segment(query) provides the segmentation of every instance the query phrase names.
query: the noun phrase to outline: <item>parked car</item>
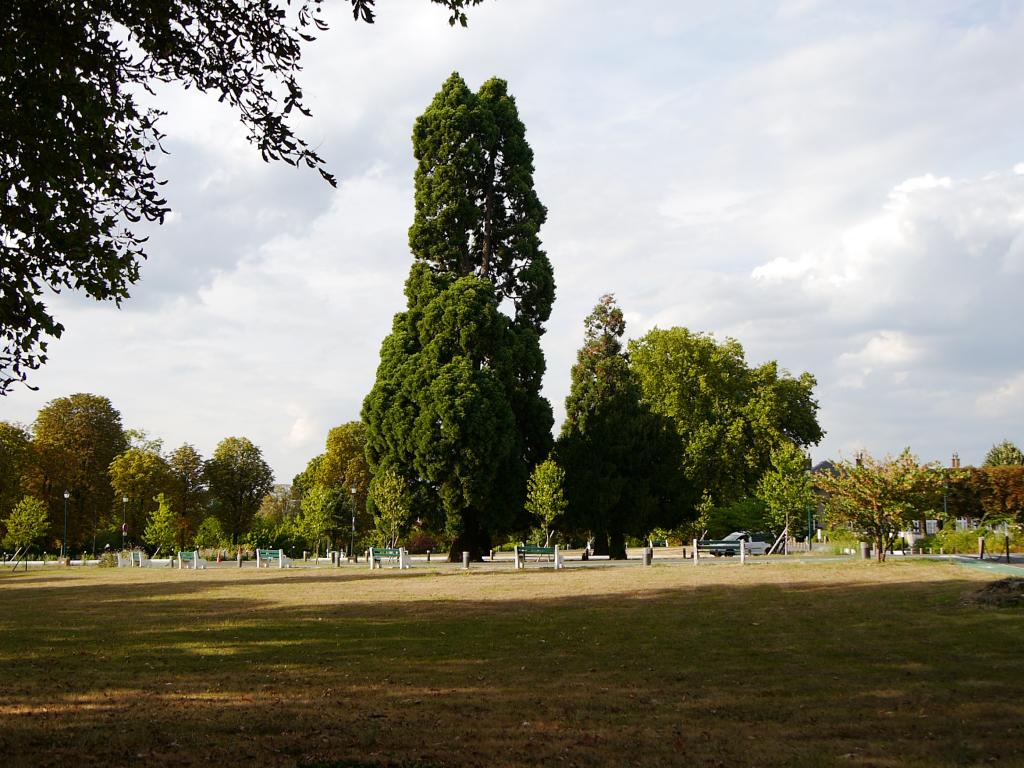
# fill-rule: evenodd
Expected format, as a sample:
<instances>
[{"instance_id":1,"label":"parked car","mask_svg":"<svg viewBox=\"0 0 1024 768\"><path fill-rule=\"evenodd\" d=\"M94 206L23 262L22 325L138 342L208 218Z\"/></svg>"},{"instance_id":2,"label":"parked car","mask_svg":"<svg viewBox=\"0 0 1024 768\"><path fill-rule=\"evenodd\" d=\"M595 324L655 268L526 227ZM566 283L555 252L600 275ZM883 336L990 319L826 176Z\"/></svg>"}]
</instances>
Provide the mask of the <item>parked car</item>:
<instances>
[{"instance_id":1,"label":"parked car","mask_svg":"<svg viewBox=\"0 0 1024 768\"><path fill-rule=\"evenodd\" d=\"M769 551L774 541L770 534L761 533L752 534L745 531L732 532L722 540L710 541L703 541L698 543L699 548L706 550L716 557L725 556L733 556L739 554L741 540L746 543L746 550L748 554L757 555L764 555Z\"/></svg>"}]
</instances>

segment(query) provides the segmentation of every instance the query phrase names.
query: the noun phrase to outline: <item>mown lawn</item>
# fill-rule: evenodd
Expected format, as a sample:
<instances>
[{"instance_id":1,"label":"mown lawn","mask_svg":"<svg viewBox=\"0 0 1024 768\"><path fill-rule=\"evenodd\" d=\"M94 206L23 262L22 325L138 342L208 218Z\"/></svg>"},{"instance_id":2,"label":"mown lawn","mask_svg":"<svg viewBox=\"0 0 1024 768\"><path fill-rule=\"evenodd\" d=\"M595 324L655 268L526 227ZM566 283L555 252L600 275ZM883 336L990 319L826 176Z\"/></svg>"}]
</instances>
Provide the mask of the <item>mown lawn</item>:
<instances>
[{"instance_id":1,"label":"mown lawn","mask_svg":"<svg viewBox=\"0 0 1024 768\"><path fill-rule=\"evenodd\" d=\"M604 765L1024 765L1024 610L980 607L963 599L997 576L945 563L681 565L508 572L304 570L82 570L0 576L0 762L10 765L265 765L356 764L409 766Z\"/></svg>"}]
</instances>

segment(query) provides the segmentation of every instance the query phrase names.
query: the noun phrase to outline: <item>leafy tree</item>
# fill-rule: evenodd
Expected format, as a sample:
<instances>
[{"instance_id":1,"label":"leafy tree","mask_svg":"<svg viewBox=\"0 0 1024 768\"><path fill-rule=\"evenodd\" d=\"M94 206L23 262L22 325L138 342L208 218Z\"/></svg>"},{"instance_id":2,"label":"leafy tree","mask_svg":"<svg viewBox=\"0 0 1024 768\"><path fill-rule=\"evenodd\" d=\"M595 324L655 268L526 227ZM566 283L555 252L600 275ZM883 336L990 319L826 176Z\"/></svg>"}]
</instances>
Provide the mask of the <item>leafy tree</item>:
<instances>
[{"instance_id":1,"label":"leafy tree","mask_svg":"<svg viewBox=\"0 0 1024 768\"><path fill-rule=\"evenodd\" d=\"M276 525L295 516L296 502L292 494L291 486L285 485L275 485L269 493L263 497L257 516L271 523Z\"/></svg>"},{"instance_id":2,"label":"leafy tree","mask_svg":"<svg viewBox=\"0 0 1024 768\"><path fill-rule=\"evenodd\" d=\"M110 464L109 475L114 494L115 517L121 517L119 513L124 512L129 536L137 536L143 528L150 513L155 509L156 495L168 491L172 484L171 472L166 460L155 450L133 446L116 457ZM129 500L126 505L123 501L124 497Z\"/></svg>"},{"instance_id":3,"label":"leafy tree","mask_svg":"<svg viewBox=\"0 0 1024 768\"><path fill-rule=\"evenodd\" d=\"M335 526L334 514L337 504L337 492L322 485L315 485L306 495L302 501L300 513L295 521L296 532L306 540L318 556L321 542Z\"/></svg>"},{"instance_id":4,"label":"leafy tree","mask_svg":"<svg viewBox=\"0 0 1024 768\"><path fill-rule=\"evenodd\" d=\"M120 303L137 280L146 238L132 226L141 220L162 223L169 209L161 193L155 165L161 152L160 109L139 106L136 96L160 83L171 82L215 94L234 108L265 159L312 167L333 186L336 180L323 168L323 159L293 132L289 120L292 112L309 115L298 80L303 43L314 40L313 32L327 28L321 17L322 0L282 1L240 3L229 0L141 0L129 4L115 0L7 0L0 5L0 157L0 196L6 201L0 212L0 330L0 395L46 361L47 337L59 337L64 329L42 301L46 288L82 290L92 298ZM482 0L431 0L451 10L450 22L466 24L464 9ZM352 0L353 17L372 23L374 0Z\"/></svg>"},{"instance_id":5,"label":"leafy tree","mask_svg":"<svg viewBox=\"0 0 1024 768\"><path fill-rule=\"evenodd\" d=\"M747 366L742 346L731 338L719 344L712 336L677 327L666 330L655 329L629 345L632 366L640 380L645 400L654 411L671 419L683 441L682 461L687 475L709 496L714 507L754 495L759 478L770 467L772 450L787 443L803 448L818 443L824 435L817 421L818 404L812 393L817 381L807 372L794 379L772 362L752 369Z\"/></svg>"},{"instance_id":6,"label":"leafy tree","mask_svg":"<svg viewBox=\"0 0 1024 768\"><path fill-rule=\"evenodd\" d=\"M160 493L154 500L157 504L157 509L152 512L143 534L143 540L156 548L154 554L164 551L172 552L179 540L182 527L182 520L173 510L164 493Z\"/></svg>"},{"instance_id":7,"label":"leafy tree","mask_svg":"<svg viewBox=\"0 0 1024 768\"><path fill-rule=\"evenodd\" d=\"M325 475L323 471L323 466L325 459L325 454L320 454L310 459L303 471L296 475L293 479L291 486L292 496L299 502L311 488L318 484L324 485L323 480Z\"/></svg>"},{"instance_id":8,"label":"leafy tree","mask_svg":"<svg viewBox=\"0 0 1024 768\"><path fill-rule=\"evenodd\" d=\"M46 506L42 501L31 496L26 496L17 503L11 513L4 522L6 533L3 545L17 548L28 546L46 534L50 526L48 511Z\"/></svg>"},{"instance_id":9,"label":"leafy tree","mask_svg":"<svg viewBox=\"0 0 1024 768\"><path fill-rule=\"evenodd\" d=\"M585 339L572 371L572 386L566 401L566 418L554 456L566 474L567 521L576 531L588 531L593 535L597 553L625 559L625 536L645 537L653 528L672 527L693 516L691 490L681 470L679 440L669 420L651 412L641 401L641 388L620 342L625 329L624 316L611 295L605 295L585 321Z\"/></svg>"},{"instance_id":10,"label":"leafy tree","mask_svg":"<svg viewBox=\"0 0 1024 768\"><path fill-rule=\"evenodd\" d=\"M1008 440L1005 440L1000 443L994 445L987 453L983 463L983 467L992 467L1018 465L1024 465L1024 454L1015 444Z\"/></svg>"},{"instance_id":11,"label":"leafy tree","mask_svg":"<svg viewBox=\"0 0 1024 768\"><path fill-rule=\"evenodd\" d=\"M417 167L414 222L408 234L415 260L406 286L407 310L395 316L391 335L383 343L376 381L362 408L367 430L366 454L372 473L391 468L404 478L413 513L436 529L443 526L452 542L449 558L457 560L464 549L479 559L495 535L511 531L521 522L529 469L548 454L551 444L552 409L539 392L545 364L539 341L553 301L554 282L550 263L541 248L538 233L547 213L534 193L532 155L514 103L503 80L491 79L474 95L457 73L452 75L414 126L413 139Z\"/></svg>"},{"instance_id":12,"label":"leafy tree","mask_svg":"<svg viewBox=\"0 0 1024 768\"><path fill-rule=\"evenodd\" d=\"M27 476L25 486L27 491L48 505L53 530L63 530L64 508L63 492L68 490L68 544L73 547L89 538L106 522L113 522L114 494L109 475L110 463L127 448L120 414L106 397L80 393L52 400L38 412L33 431L33 449L36 459Z\"/></svg>"},{"instance_id":13,"label":"leafy tree","mask_svg":"<svg viewBox=\"0 0 1024 768\"><path fill-rule=\"evenodd\" d=\"M757 532L770 529L768 504L756 497L749 497L711 510L703 527L682 539L689 542L692 538L701 538L701 534L706 530L707 538L720 539L735 531L748 531Z\"/></svg>"},{"instance_id":14,"label":"leafy tree","mask_svg":"<svg viewBox=\"0 0 1024 768\"><path fill-rule=\"evenodd\" d=\"M9 512L23 495L23 479L33 461L31 434L20 425L0 420L0 515Z\"/></svg>"},{"instance_id":15,"label":"leafy tree","mask_svg":"<svg viewBox=\"0 0 1024 768\"><path fill-rule=\"evenodd\" d=\"M544 531L544 546L549 546L556 529L560 524L568 506L564 491L565 479L565 471L550 457L535 467L529 481L526 508L538 520Z\"/></svg>"},{"instance_id":16,"label":"leafy tree","mask_svg":"<svg viewBox=\"0 0 1024 768\"><path fill-rule=\"evenodd\" d=\"M198 527L195 536L195 547L203 549L219 549L225 546L228 542L220 523L216 517L211 515L203 520Z\"/></svg>"},{"instance_id":17,"label":"leafy tree","mask_svg":"<svg viewBox=\"0 0 1024 768\"><path fill-rule=\"evenodd\" d=\"M370 487L370 499L374 511L375 527L379 543L386 547L397 547L403 533L408 527L410 520L410 512L406 494L405 482L399 474L390 468L375 475Z\"/></svg>"},{"instance_id":18,"label":"leafy tree","mask_svg":"<svg viewBox=\"0 0 1024 768\"><path fill-rule=\"evenodd\" d=\"M175 509L179 510L188 531L196 531L200 522L206 514L208 495L204 461L198 451L191 445L186 443L173 451L166 457L170 475L168 494Z\"/></svg>"},{"instance_id":19,"label":"leafy tree","mask_svg":"<svg viewBox=\"0 0 1024 768\"><path fill-rule=\"evenodd\" d=\"M793 524L802 528L807 508L815 503L813 484L808 471L808 457L799 448L790 443L783 443L771 452L771 465L758 482L757 495L765 504L768 512L767 519L771 526L772 532L777 535L787 528L793 533Z\"/></svg>"},{"instance_id":20,"label":"leafy tree","mask_svg":"<svg viewBox=\"0 0 1024 768\"><path fill-rule=\"evenodd\" d=\"M909 522L941 507L942 481L940 473L931 465L921 466L907 448L898 457L880 462L865 454L861 465L852 465L847 460L836 465L834 474L820 473L815 478L818 487L827 494L825 500L825 510L831 525L845 525L856 533L873 541L877 559L882 563L885 559L885 552Z\"/></svg>"},{"instance_id":21,"label":"leafy tree","mask_svg":"<svg viewBox=\"0 0 1024 768\"><path fill-rule=\"evenodd\" d=\"M994 524L1019 520L1024 521L1024 465L1001 464L981 468L982 477L972 473L977 483L986 524Z\"/></svg>"},{"instance_id":22,"label":"leafy tree","mask_svg":"<svg viewBox=\"0 0 1024 768\"><path fill-rule=\"evenodd\" d=\"M227 437L219 443L210 459L205 463L205 474L209 483L210 494L214 502L215 510L226 534L233 543L237 542L248 529L264 497L273 487L273 473L263 458L260 449L247 438Z\"/></svg>"}]
</instances>

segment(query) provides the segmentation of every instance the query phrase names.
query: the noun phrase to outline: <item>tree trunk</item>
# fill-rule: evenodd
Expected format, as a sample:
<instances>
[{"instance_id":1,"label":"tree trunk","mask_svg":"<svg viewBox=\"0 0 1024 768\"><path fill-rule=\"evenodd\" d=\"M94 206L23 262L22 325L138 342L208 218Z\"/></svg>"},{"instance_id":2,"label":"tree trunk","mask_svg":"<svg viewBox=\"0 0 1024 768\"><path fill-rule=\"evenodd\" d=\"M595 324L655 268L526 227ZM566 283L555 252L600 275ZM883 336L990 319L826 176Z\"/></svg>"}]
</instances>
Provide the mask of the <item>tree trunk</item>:
<instances>
[{"instance_id":1,"label":"tree trunk","mask_svg":"<svg viewBox=\"0 0 1024 768\"><path fill-rule=\"evenodd\" d=\"M594 531L593 540L593 553L596 555L601 555L605 556L609 555L609 544L607 534L604 530Z\"/></svg>"},{"instance_id":2,"label":"tree trunk","mask_svg":"<svg viewBox=\"0 0 1024 768\"><path fill-rule=\"evenodd\" d=\"M611 531L609 534L609 555L611 559L619 560L623 560L627 559L624 534L620 531Z\"/></svg>"},{"instance_id":3,"label":"tree trunk","mask_svg":"<svg viewBox=\"0 0 1024 768\"><path fill-rule=\"evenodd\" d=\"M479 562L483 560L483 554L489 552L491 541L490 535L476 524L475 514L472 519L466 519L466 524L463 530L452 543L449 551L448 562L455 563L462 563L462 552L469 552L471 561Z\"/></svg>"},{"instance_id":4,"label":"tree trunk","mask_svg":"<svg viewBox=\"0 0 1024 768\"><path fill-rule=\"evenodd\" d=\"M877 561L881 563L885 561L885 541L882 535L878 535L875 539L876 557Z\"/></svg>"}]
</instances>

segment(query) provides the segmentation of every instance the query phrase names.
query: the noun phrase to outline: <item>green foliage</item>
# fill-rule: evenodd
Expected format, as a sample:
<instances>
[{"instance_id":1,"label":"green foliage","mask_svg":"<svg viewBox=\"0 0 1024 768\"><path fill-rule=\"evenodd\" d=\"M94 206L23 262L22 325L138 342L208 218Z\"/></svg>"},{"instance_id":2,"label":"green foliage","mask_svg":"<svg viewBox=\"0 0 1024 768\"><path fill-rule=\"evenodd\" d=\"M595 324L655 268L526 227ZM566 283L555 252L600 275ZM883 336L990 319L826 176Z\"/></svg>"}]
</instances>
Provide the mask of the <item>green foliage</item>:
<instances>
[{"instance_id":1,"label":"green foliage","mask_svg":"<svg viewBox=\"0 0 1024 768\"><path fill-rule=\"evenodd\" d=\"M568 506L564 491L565 481L565 472L552 457L535 466L529 481L526 508L540 524L543 535L543 546L550 546L555 530L561 523Z\"/></svg>"},{"instance_id":2,"label":"green foliage","mask_svg":"<svg viewBox=\"0 0 1024 768\"><path fill-rule=\"evenodd\" d=\"M772 450L770 457L771 464L758 483L757 495L767 506L767 521L772 532L778 535L788 526L790 535L795 535L794 531L804 529L808 507L815 504L812 480L810 476L807 455L792 443L784 443Z\"/></svg>"},{"instance_id":3,"label":"green foliage","mask_svg":"<svg viewBox=\"0 0 1024 768\"><path fill-rule=\"evenodd\" d=\"M172 508L165 494L161 493L154 499L157 503L157 509L151 513L143 535L143 541L155 547L154 555L162 551L172 552L178 543L181 534L182 520Z\"/></svg>"},{"instance_id":4,"label":"green foliage","mask_svg":"<svg viewBox=\"0 0 1024 768\"><path fill-rule=\"evenodd\" d=\"M933 465L920 465L907 448L898 457L886 459L880 462L865 453L861 466L844 461L837 465L835 474L822 473L816 476L817 486L827 494L824 506L830 527L842 525L873 542L877 557L881 561L885 559L885 551L902 529L906 528L912 520L934 515L936 509L941 509L942 481L940 474Z\"/></svg>"},{"instance_id":5,"label":"green foliage","mask_svg":"<svg viewBox=\"0 0 1024 768\"><path fill-rule=\"evenodd\" d=\"M1020 526L1008 526L1008 534L1004 532L1002 526L997 529L987 526L962 530L951 524L946 524L943 528L920 542L920 546L932 548L936 553L941 548L945 553L976 554L978 550L978 539L984 537L986 553L994 555L1004 551L1006 534L1010 536L1011 547L1018 547L1022 539Z\"/></svg>"},{"instance_id":6,"label":"green foliage","mask_svg":"<svg viewBox=\"0 0 1024 768\"><path fill-rule=\"evenodd\" d=\"M275 484L270 493L264 496L256 515L276 525L287 519L294 517L302 499L297 502L289 486Z\"/></svg>"},{"instance_id":7,"label":"green foliage","mask_svg":"<svg viewBox=\"0 0 1024 768\"><path fill-rule=\"evenodd\" d=\"M1024 454L1015 444L1008 440L1005 440L993 446L987 453L983 463L983 467L990 467L1016 465L1024 465Z\"/></svg>"},{"instance_id":8,"label":"green foliage","mask_svg":"<svg viewBox=\"0 0 1024 768\"><path fill-rule=\"evenodd\" d=\"M227 546L229 542L218 519L214 516L209 516L203 520L196 531L194 543L197 548L204 549L219 549Z\"/></svg>"},{"instance_id":9,"label":"green foliage","mask_svg":"<svg viewBox=\"0 0 1024 768\"><path fill-rule=\"evenodd\" d=\"M719 343L712 336L677 327L666 330L656 329L628 345L633 369L639 377L645 400L652 410L671 419L683 442L682 462L687 476L709 494L716 507L754 494L759 477L769 468L772 449L787 443L802 447L818 443L824 435L817 421L818 404L812 393L817 381L807 372L794 379L773 361L753 369L747 366L742 346L732 338Z\"/></svg>"},{"instance_id":10,"label":"green foliage","mask_svg":"<svg viewBox=\"0 0 1024 768\"><path fill-rule=\"evenodd\" d=\"M110 480L109 468L114 459L128 448L119 413L112 405L108 398L91 394L80 393L50 401L38 412L33 431L33 448L35 459L25 479L25 489L48 505L52 524L63 526L64 490L68 491L68 545L72 548L91 538L94 531L103 528L105 523L113 523L114 493Z\"/></svg>"},{"instance_id":11,"label":"green foliage","mask_svg":"<svg viewBox=\"0 0 1024 768\"><path fill-rule=\"evenodd\" d=\"M251 526L238 543L250 550L258 548L281 549L293 554L297 553L306 543L303 537L299 535L294 520L286 519L277 525L259 517L256 517L252 522Z\"/></svg>"},{"instance_id":12,"label":"green foliage","mask_svg":"<svg viewBox=\"0 0 1024 768\"><path fill-rule=\"evenodd\" d=\"M385 547L397 547L403 533L408 527L410 520L410 511L404 479L392 469L386 469L375 476L370 487L370 497L375 514L375 528L377 535L377 543Z\"/></svg>"},{"instance_id":13,"label":"green foliage","mask_svg":"<svg viewBox=\"0 0 1024 768\"><path fill-rule=\"evenodd\" d=\"M206 512L208 496L204 462L201 455L192 445L185 443L167 456L167 463L170 475L168 495L172 501L173 506L178 509L186 524L188 531L196 531Z\"/></svg>"},{"instance_id":14,"label":"green foliage","mask_svg":"<svg viewBox=\"0 0 1024 768\"><path fill-rule=\"evenodd\" d=\"M273 487L273 473L263 458L260 449L247 438L229 437L221 441L216 448L211 459L205 463L205 474L208 481L210 494L215 503L215 509L226 535L234 544L247 531L264 497Z\"/></svg>"},{"instance_id":15,"label":"green foliage","mask_svg":"<svg viewBox=\"0 0 1024 768\"><path fill-rule=\"evenodd\" d=\"M325 536L335 527L334 515L338 500L338 492L322 485L314 485L303 498L301 504L301 510L294 523L296 533L307 541L311 549L319 555L320 545Z\"/></svg>"},{"instance_id":16,"label":"green foliage","mask_svg":"<svg viewBox=\"0 0 1024 768\"><path fill-rule=\"evenodd\" d=\"M403 477L412 512L436 530L444 529L452 541L451 558L464 549L479 558L495 536L520 526L529 469L548 454L551 444L552 409L539 394L545 363L539 342L555 293L550 263L540 247L538 233L546 215L533 190L532 154L505 82L492 78L474 95L456 73L451 76L413 127L414 154L417 160L415 214L408 241L416 259L406 283L407 310L395 316L391 335L383 343L376 381L362 408L367 430L366 454L373 474L389 468ZM512 317L499 310L508 303Z\"/></svg>"},{"instance_id":17,"label":"green foliage","mask_svg":"<svg viewBox=\"0 0 1024 768\"><path fill-rule=\"evenodd\" d=\"M709 539L720 539L735 531L760 532L770 530L768 505L756 496L735 501L730 504L715 508L709 513L705 528Z\"/></svg>"},{"instance_id":18,"label":"green foliage","mask_svg":"<svg viewBox=\"0 0 1024 768\"><path fill-rule=\"evenodd\" d=\"M33 460L31 436L27 430L20 425L0 420L0 515L8 514L23 495L23 479Z\"/></svg>"},{"instance_id":19,"label":"green foliage","mask_svg":"<svg viewBox=\"0 0 1024 768\"><path fill-rule=\"evenodd\" d=\"M170 467L160 453L150 447L132 447L115 457L109 467L109 475L114 494L113 506L115 517L120 518L124 513L129 534L133 536L142 530L150 514L156 507L156 495L169 491L173 483ZM124 497L128 499L127 505L123 501Z\"/></svg>"},{"instance_id":20,"label":"green foliage","mask_svg":"<svg viewBox=\"0 0 1024 768\"><path fill-rule=\"evenodd\" d=\"M35 542L46 534L50 527L48 512L45 504L40 500L31 496L26 496L17 503L11 513L4 522L6 533L3 542L5 546L16 548L27 546Z\"/></svg>"},{"instance_id":21,"label":"green foliage","mask_svg":"<svg viewBox=\"0 0 1024 768\"><path fill-rule=\"evenodd\" d=\"M670 422L642 405L640 384L632 372L620 341L626 325L612 295L605 295L585 321L585 339L572 371L572 386L566 401L566 419L554 455L566 472L567 524L574 532L588 532L594 537L596 552L624 559L626 535L643 538L655 527L673 527L691 517L693 498L679 461L682 448Z\"/></svg>"}]
</instances>

